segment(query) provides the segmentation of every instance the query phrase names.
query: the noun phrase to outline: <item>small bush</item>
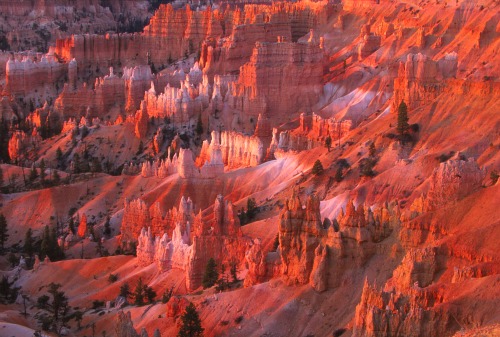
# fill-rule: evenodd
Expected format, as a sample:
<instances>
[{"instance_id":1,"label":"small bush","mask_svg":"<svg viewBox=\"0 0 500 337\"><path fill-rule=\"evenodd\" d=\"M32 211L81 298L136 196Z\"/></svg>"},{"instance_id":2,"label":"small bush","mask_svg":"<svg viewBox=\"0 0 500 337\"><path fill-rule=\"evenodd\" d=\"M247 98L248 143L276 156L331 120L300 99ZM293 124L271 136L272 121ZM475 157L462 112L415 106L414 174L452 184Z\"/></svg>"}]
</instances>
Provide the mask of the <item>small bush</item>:
<instances>
[{"instance_id":1,"label":"small bush","mask_svg":"<svg viewBox=\"0 0 500 337\"><path fill-rule=\"evenodd\" d=\"M445 162L451 158L455 153L454 151L451 151L447 154L441 154L440 156L436 157L436 161L437 159L440 163Z\"/></svg>"},{"instance_id":2,"label":"small bush","mask_svg":"<svg viewBox=\"0 0 500 337\"><path fill-rule=\"evenodd\" d=\"M495 185L497 182L500 176L497 171L493 171L491 172L490 173L490 178L492 182L492 185Z\"/></svg>"},{"instance_id":3,"label":"small bush","mask_svg":"<svg viewBox=\"0 0 500 337\"><path fill-rule=\"evenodd\" d=\"M117 281L118 279L118 274L110 274L108 278L108 282L113 283Z\"/></svg>"},{"instance_id":4,"label":"small bush","mask_svg":"<svg viewBox=\"0 0 500 337\"><path fill-rule=\"evenodd\" d=\"M244 318L244 316L239 316L235 319L235 323L238 324L242 322Z\"/></svg>"},{"instance_id":5,"label":"small bush","mask_svg":"<svg viewBox=\"0 0 500 337\"><path fill-rule=\"evenodd\" d=\"M324 171L323 165L322 164L320 160L316 160L313 166L311 173L317 176L322 174Z\"/></svg>"},{"instance_id":6,"label":"small bush","mask_svg":"<svg viewBox=\"0 0 500 337\"><path fill-rule=\"evenodd\" d=\"M373 170L375 163L374 161L368 158L363 158L360 162L360 176L365 177L371 177L375 176L375 172Z\"/></svg>"},{"instance_id":7,"label":"small bush","mask_svg":"<svg viewBox=\"0 0 500 337\"><path fill-rule=\"evenodd\" d=\"M102 308L100 307L104 307L105 303L104 301L94 300L92 303L92 309L96 310L97 309Z\"/></svg>"}]
</instances>

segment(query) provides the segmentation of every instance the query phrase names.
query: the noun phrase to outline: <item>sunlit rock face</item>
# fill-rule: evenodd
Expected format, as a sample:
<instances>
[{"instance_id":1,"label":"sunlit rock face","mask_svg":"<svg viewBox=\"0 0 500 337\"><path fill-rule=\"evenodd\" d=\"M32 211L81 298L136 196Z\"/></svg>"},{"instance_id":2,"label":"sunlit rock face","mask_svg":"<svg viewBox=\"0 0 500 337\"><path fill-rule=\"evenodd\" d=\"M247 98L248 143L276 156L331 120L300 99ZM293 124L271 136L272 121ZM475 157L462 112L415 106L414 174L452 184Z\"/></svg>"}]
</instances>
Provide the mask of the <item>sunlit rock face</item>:
<instances>
[{"instance_id":1,"label":"sunlit rock face","mask_svg":"<svg viewBox=\"0 0 500 337\"><path fill-rule=\"evenodd\" d=\"M434 61L428 57L422 54L408 54L405 62L400 62L398 73L398 77L394 80L394 100L391 110L397 112L398 105L403 101L406 103L409 109L413 109L435 99L438 95L442 93L446 85L445 79L454 77L456 73L458 60L456 53L446 54L440 61Z\"/></svg>"},{"instance_id":2,"label":"sunlit rock face","mask_svg":"<svg viewBox=\"0 0 500 337\"><path fill-rule=\"evenodd\" d=\"M322 79L323 71L322 67L323 53L318 42L313 40L297 43L278 41L280 42L257 42L249 62L240 68L239 80L230 90L229 105L234 108L245 112L245 117L257 119L259 114L263 112L267 113L273 123L289 121L289 112L309 109L318 98L322 90ZM300 95L292 94L299 91Z\"/></svg>"},{"instance_id":3,"label":"sunlit rock face","mask_svg":"<svg viewBox=\"0 0 500 337\"><path fill-rule=\"evenodd\" d=\"M208 259L213 258L220 264L230 265L235 264L239 265L243 260L250 243L250 239L242 234L238 218L234 213L232 204L220 196L216 199L213 209L213 213L208 221L202 219L201 213L193 219L192 226L189 221L178 221L171 238L171 240L166 231L161 237L153 235L151 229L142 228L138 237L137 254L139 262L144 266L155 262L161 272L174 268L183 270L186 274L186 287L191 290L197 289L201 284Z\"/></svg>"},{"instance_id":4,"label":"sunlit rock face","mask_svg":"<svg viewBox=\"0 0 500 337\"><path fill-rule=\"evenodd\" d=\"M385 205L373 210L362 205L355 207L352 202L348 202L344 211L330 224L321 221L319 209L319 200L314 196L310 196L303 207L299 197L293 197L287 201L284 210L280 216L279 237L282 268L282 275L292 284L310 284L316 291L323 291L331 287L335 287L342 275L353 263L358 266L362 266L375 254L376 244L388 237L399 223L399 212L397 206L391 206ZM254 263L259 263L258 259L253 258Z\"/></svg>"}]
</instances>

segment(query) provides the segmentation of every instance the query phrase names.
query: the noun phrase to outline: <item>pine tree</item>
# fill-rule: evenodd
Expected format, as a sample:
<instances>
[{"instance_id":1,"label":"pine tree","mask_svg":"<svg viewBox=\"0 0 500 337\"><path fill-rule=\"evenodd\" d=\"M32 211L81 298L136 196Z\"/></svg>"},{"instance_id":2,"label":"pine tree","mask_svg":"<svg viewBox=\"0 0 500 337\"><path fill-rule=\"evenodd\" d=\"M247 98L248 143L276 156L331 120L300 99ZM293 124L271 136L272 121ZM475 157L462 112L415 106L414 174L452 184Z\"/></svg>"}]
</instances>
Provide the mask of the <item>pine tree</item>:
<instances>
[{"instance_id":1,"label":"pine tree","mask_svg":"<svg viewBox=\"0 0 500 337\"><path fill-rule=\"evenodd\" d=\"M44 231L42 236L41 249L40 254L40 258L43 259L47 256L49 255L50 247L51 249L50 235L50 231L48 226L45 226Z\"/></svg>"},{"instance_id":2,"label":"pine tree","mask_svg":"<svg viewBox=\"0 0 500 337\"><path fill-rule=\"evenodd\" d=\"M32 236L32 230L33 229L29 228L26 233L24 242L23 251L26 255L30 257L33 256L34 250L34 240Z\"/></svg>"},{"instance_id":3,"label":"pine tree","mask_svg":"<svg viewBox=\"0 0 500 337\"><path fill-rule=\"evenodd\" d=\"M408 123L409 119L408 116L408 112L406 103L403 101L399 104L398 111L397 130L399 134L402 138L407 133L409 129L409 125Z\"/></svg>"},{"instance_id":4,"label":"pine tree","mask_svg":"<svg viewBox=\"0 0 500 337\"><path fill-rule=\"evenodd\" d=\"M131 294L129 285L126 281L125 284L124 282L120 288L120 291L119 296L123 297L127 300L130 296Z\"/></svg>"},{"instance_id":5,"label":"pine tree","mask_svg":"<svg viewBox=\"0 0 500 337\"><path fill-rule=\"evenodd\" d=\"M247 201L247 212L246 212L248 220L250 221L254 219L256 212L256 202L254 198L248 198Z\"/></svg>"},{"instance_id":6,"label":"pine tree","mask_svg":"<svg viewBox=\"0 0 500 337\"><path fill-rule=\"evenodd\" d=\"M142 278L139 278L139 279L134 292L134 304L140 306L144 305L144 287L143 285Z\"/></svg>"},{"instance_id":7,"label":"pine tree","mask_svg":"<svg viewBox=\"0 0 500 337\"><path fill-rule=\"evenodd\" d=\"M0 252L3 253L4 249L5 242L6 242L9 236L8 231L8 227L6 219L4 215L0 213Z\"/></svg>"},{"instance_id":8,"label":"pine tree","mask_svg":"<svg viewBox=\"0 0 500 337\"><path fill-rule=\"evenodd\" d=\"M340 167L338 167L336 171L335 176L334 178L336 182L341 182L343 179L343 169Z\"/></svg>"},{"instance_id":9,"label":"pine tree","mask_svg":"<svg viewBox=\"0 0 500 337\"><path fill-rule=\"evenodd\" d=\"M311 173L317 176L322 174L324 171L324 169L320 160L318 160L320 159L316 160L313 166Z\"/></svg>"},{"instance_id":10,"label":"pine tree","mask_svg":"<svg viewBox=\"0 0 500 337\"><path fill-rule=\"evenodd\" d=\"M60 182L60 176L57 170L53 170L53 181L54 185L58 185Z\"/></svg>"},{"instance_id":11,"label":"pine tree","mask_svg":"<svg viewBox=\"0 0 500 337\"><path fill-rule=\"evenodd\" d=\"M377 155L376 154L375 142L371 142L369 149L369 156L373 158Z\"/></svg>"},{"instance_id":12,"label":"pine tree","mask_svg":"<svg viewBox=\"0 0 500 337\"><path fill-rule=\"evenodd\" d=\"M202 121L201 117L201 113L198 117L198 119L196 127L196 132L199 136L200 135L202 134L204 130Z\"/></svg>"},{"instance_id":13,"label":"pine tree","mask_svg":"<svg viewBox=\"0 0 500 337\"><path fill-rule=\"evenodd\" d=\"M144 292L145 296L150 304L154 302L157 295L153 288L148 286L149 285L145 285L144 288Z\"/></svg>"},{"instance_id":14,"label":"pine tree","mask_svg":"<svg viewBox=\"0 0 500 337\"><path fill-rule=\"evenodd\" d=\"M172 286L170 289L166 290L165 291L162 297L162 303L168 303L173 294L173 292L174 288Z\"/></svg>"},{"instance_id":15,"label":"pine tree","mask_svg":"<svg viewBox=\"0 0 500 337\"><path fill-rule=\"evenodd\" d=\"M104 225L104 235L109 236L111 235L111 233L110 220L109 215L106 219L106 221Z\"/></svg>"},{"instance_id":16,"label":"pine tree","mask_svg":"<svg viewBox=\"0 0 500 337\"><path fill-rule=\"evenodd\" d=\"M76 233L75 224L73 217L70 217L69 223L68 227L72 234L75 234Z\"/></svg>"},{"instance_id":17,"label":"pine tree","mask_svg":"<svg viewBox=\"0 0 500 337\"><path fill-rule=\"evenodd\" d=\"M331 148L332 143L332 139L329 134L325 140L325 146L328 150L329 153Z\"/></svg>"},{"instance_id":18,"label":"pine tree","mask_svg":"<svg viewBox=\"0 0 500 337\"><path fill-rule=\"evenodd\" d=\"M204 329L201 325L201 321L194 305L191 302L186 308L184 313L181 317L181 327L176 337L199 337L203 336Z\"/></svg>"},{"instance_id":19,"label":"pine tree","mask_svg":"<svg viewBox=\"0 0 500 337\"><path fill-rule=\"evenodd\" d=\"M31 182L33 182L38 177L38 173L36 168L33 166L35 165L33 165L30 171L29 180Z\"/></svg>"},{"instance_id":20,"label":"pine tree","mask_svg":"<svg viewBox=\"0 0 500 337\"><path fill-rule=\"evenodd\" d=\"M217 265L214 259L210 258L206 266L206 269L204 274L202 284L204 289L205 288L209 288L213 286L217 281L219 276L218 273L217 269Z\"/></svg>"},{"instance_id":21,"label":"pine tree","mask_svg":"<svg viewBox=\"0 0 500 337\"><path fill-rule=\"evenodd\" d=\"M63 155L62 151L60 147L58 147L56 151L56 159L58 163L61 163Z\"/></svg>"},{"instance_id":22,"label":"pine tree","mask_svg":"<svg viewBox=\"0 0 500 337\"><path fill-rule=\"evenodd\" d=\"M46 175L45 170L46 168L44 159L42 159L40 163L40 176L42 184L46 183L45 182L45 179Z\"/></svg>"}]
</instances>

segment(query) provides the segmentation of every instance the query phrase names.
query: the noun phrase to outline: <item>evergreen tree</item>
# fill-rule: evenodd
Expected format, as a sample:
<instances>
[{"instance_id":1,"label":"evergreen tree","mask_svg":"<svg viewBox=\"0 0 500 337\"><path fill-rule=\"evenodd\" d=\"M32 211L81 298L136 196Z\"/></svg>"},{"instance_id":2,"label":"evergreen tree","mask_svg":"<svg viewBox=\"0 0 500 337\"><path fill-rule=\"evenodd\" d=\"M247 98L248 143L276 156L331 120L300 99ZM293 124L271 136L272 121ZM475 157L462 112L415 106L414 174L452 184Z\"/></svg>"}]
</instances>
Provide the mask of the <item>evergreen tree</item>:
<instances>
[{"instance_id":1,"label":"evergreen tree","mask_svg":"<svg viewBox=\"0 0 500 337\"><path fill-rule=\"evenodd\" d=\"M249 221L253 220L255 216L256 212L256 202L254 198L248 198L247 201L247 217Z\"/></svg>"},{"instance_id":2,"label":"evergreen tree","mask_svg":"<svg viewBox=\"0 0 500 337\"><path fill-rule=\"evenodd\" d=\"M198 117L198 119L196 127L196 132L199 136L200 135L202 134L204 130L202 121L201 117L201 113Z\"/></svg>"},{"instance_id":3,"label":"evergreen tree","mask_svg":"<svg viewBox=\"0 0 500 337\"><path fill-rule=\"evenodd\" d=\"M56 261L64 259L64 253L62 249L58 244L57 231L55 227L50 228L50 241L49 239L50 246L48 255L51 260L52 261Z\"/></svg>"},{"instance_id":4,"label":"evergreen tree","mask_svg":"<svg viewBox=\"0 0 500 337\"><path fill-rule=\"evenodd\" d=\"M31 182L33 182L38 177L38 173L36 168L33 166L35 165L33 165L30 171L29 180Z\"/></svg>"},{"instance_id":5,"label":"evergreen tree","mask_svg":"<svg viewBox=\"0 0 500 337\"><path fill-rule=\"evenodd\" d=\"M73 217L70 217L69 223L68 227L72 234L75 234L76 233L75 224Z\"/></svg>"},{"instance_id":6,"label":"evergreen tree","mask_svg":"<svg viewBox=\"0 0 500 337\"><path fill-rule=\"evenodd\" d=\"M343 179L343 169L340 167L338 167L335 174L334 178L336 182L341 182Z\"/></svg>"},{"instance_id":7,"label":"evergreen tree","mask_svg":"<svg viewBox=\"0 0 500 337\"><path fill-rule=\"evenodd\" d=\"M50 235L50 231L48 226L45 226L44 231L42 237L41 247L40 254L40 258L43 259L47 256L49 255L50 247L51 249Z\"/></svg>"},{"instance_id":8,"label":"evergreen tree","mask_svg":"<svg viewBox=\"0 0 500 337\"><path fill-rule=\"evenodd\" d=\"M410 127L408 123L409 119L408 116L408 112L406 103L403 101L399 104L398 111L397 130L402 139L403 139L404 135L407 134L408 131Z\"/></svg>"},{"instance_id":9,"label":"evergreen tree","mask_svg":"<svg viewBox=\"0 0 500 337\"><path fill-rule=\"evenodd\" d=\"M136 153L136 155L141 155L139 154L143 153L144 149L144 145L142 139L139 144L138 149Z\"/></svg>"},{"instance_id":10,"label":"evergreen tree","mask_svg":"<svg viewBox=\"0 0 500 337\"><path fill-rule=\"evenodd\" d=\"M24 242L23 251L27 256L32 257L34 252L34 240L32 236L32 230L33 229L29 228L26 233Z\"/></svg>"},{"instance_id":11,"label":"evergreen tree","mask_svg":"<svg viewBox=\"0 0 500 337\"><path fill-rule=\"evenodd\" d=\"M56 151L56 159L59 164L63 161L62 160L63 155L62 151L60 147L58 147Z\"/></svg>"},{"instance_id":12,"label":"evergreen tree","mask_svg":"<svg viewBox=\"0 0 500 337\"><path fill-rule=\"evenodd\" d=\"M50 329L60 335L62 329L71 319L76 318L75 314L71 312L72 310L71 306L69 306L68 299L64 292L59 290L62 285L51 283L48 287L48 294L51 296L43 295L38 298L38 308L48 311L48 314L45 312L38 316L39 323L41 323L43 329L48 330Z\"/></svg>"},{"instance_id":13,"label":"evergreen tree","mask_svg":"<svg viewBox=\"0 0 500 337\"><path fill-rule=\"evenodd\" d=\"M139 278L139 279L134 292L134 304L140 306L144 305L144 287L143 285L142 278Z\"/></svg>"},{"instance_id":14,"label":"evergreen tree","mask_svg":"<svg viewBox=\"0 0 500 337\"><path fill-rule=\"evenodd\" d=\"M6 242L9 236L8 231L8 225L5 217L1 212L0 215L0 253L3 253L4 249L5 242Z\"/></svg>"},{"instance_id":15,"label":"evergreen tree","mask_svg":"<svg viewBox=\"0 0 500 337\"><path fill-rule=\"evenodd\" d=\"M106 219L106 221L104 225L104 235L108 236L108 238L111 234L110 220L109 215Z\"/></svg>"},{"instance_id":16,"label":"evergreen tree","mask_svg":"<svg viewBox=\"0 0 500 337\"><path fill-rule=\"evenodd\" d=\"M204 274L202 284L204 289L205 288L209 288L213 286L217 281L219 276L218 273L217 269L217 265L214 259L210 258L206 266L206 269Z\"/></svg>"},{"instance_id":17,"label":"evergreen tree","mask_svg":"<svg viewBox=\"0 0 500 337\"><path fill-rule=\"evenodd\" d=\"M60 182L60 176L57 170L53 170L53 183L54 185L58 185Z\"/></svg>"},{"instance_id":18,"label":"evergreen tree","mask_svg":"<svg viewBox=\"0 0 500 337\"><path fill-rule=\"evenodd\" d=\"M316 160L313 166L311 173L317 176L322 174L324 171L321 161L319 160L320 159Z\"/></svg>"},{"instance_id":19,"label":"evergreen tree","mask_svg":"<svg viewBox=\"0 0 500 337\"><path fill-rule=\"evenodd\" d=\"M129 284L126 281L125 284L124 282L120 288L119 296L123 297L127 300L131 295Z\"/></svg>"},{"instance_id":20,"label":"evergreen tree","mask_svg":"<svg viewBox=\"0 0 500 337\"><path fill-rule=\"evenodd\" d=\"M329 153L331 148L332 142L332 138L330 136L329 134L325 140L325 147L328 149Z\"/></svg>"},{"instance_id":21,"label":"evergreen tree","mask_svg":"<svg viewBox=\"0 0 500 337\"><path fill-rule=\"evenodd\" d=\"M173 287L169 288L171 289L165 290L165 291L162 297L162 303L168 303L173 294Z\"/></svg>"},{"instance_id":22,"label":"evergreen tree","mask_svg":"<svg viewBox=\"0 0 500 337\"><path fill-rule=\"evenodd\" d=\"M376 153L375 142L371 142L369 149L369 156L373 158L377 157L376 156Z\"/></svg>"},{"instance_id":23,"label":"evergreen tree","mask_svg":"<svg viewBox=\"0 0 500 337\"><path fill-rule=\"evenodd\" d=\"M238 263L235 262L231 263L230 271L232 279L232 282L235 283L239 281L237 274L238 268L237 269L237 264Z\"/></svg>"},{"instance_id":24,"label":"evergreen tree","mask_svg":"<svg viewBox=\"0 0 500 337\"><path fill-rule=\"evenodd\" d=\"M46 175L45 170L46 168L44 159L42 159L40 163L40 176L42 184L46 183L45 182Z\"/></svg>"},{"instance_id":25,"label":"evergreen tree","mask_svg":"<svg viewBox=\"0 0 500 337\"><path fill-rule=\"evenodd\" d=\"M279 233L277 233L274 240L273 245L273 251L277 251L277 250L279 246Z\"/></svg>"},{"instance_id":26,"label":"evergreen tree","mask_svg":"<svg viewBox=\"0 0 500 337\"><path fill-rule=\"evenodd\" d=\"M147 285L145 285L144 288L144 294L147 299L149 303L153 303L154 302L157 295L153 288Z\"/></svg>"},{"instance_id":27,"label":"evergreen tree","mask_svg":"<svg viewBox=\"0 0 500 337\"><path fill-rule=\"evenodd\" d=\"M191 302L186 308L184 313L181 317L181 327L176 337L199 337L203 336L204 329L201 325L201 321L194 305Z\"/></svg>"},{"instance_id":28,"label":"evergreen tree","mask_svg":"<svg viewBox=\"0 0 500 337\"><path fill-rule=\"evenodd\" d=\"M7 304L14 303L18 296L18 293L20 288L18 287L13 286L15 282L14 281L10 282L9 283L8 277L4 275L1 280L0 283L0 303L5 304Z\"/></svg>"}]
</instances>

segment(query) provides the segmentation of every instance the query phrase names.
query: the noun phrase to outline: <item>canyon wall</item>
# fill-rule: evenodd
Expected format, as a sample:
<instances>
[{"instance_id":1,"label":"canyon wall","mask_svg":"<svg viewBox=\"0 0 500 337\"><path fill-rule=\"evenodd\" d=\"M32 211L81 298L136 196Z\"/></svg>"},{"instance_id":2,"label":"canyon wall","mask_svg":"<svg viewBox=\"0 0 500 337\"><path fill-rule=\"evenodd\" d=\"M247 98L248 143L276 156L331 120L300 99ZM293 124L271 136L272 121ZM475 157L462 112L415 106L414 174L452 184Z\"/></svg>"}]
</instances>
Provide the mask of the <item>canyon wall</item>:
<instances>
[{"instance_id":1,"label":"canyon wall","mask_svg":"<svg viewBox=\"0 0 500 337\"><path fill-rule=\"evenodd\" d=\"M201 286L203 275L209 259L213 258L219 266L223 263L226 267L235 264L240 264L250 243L250 239L242 235L238 218L234 212L232 204L219 195L215 201L212 215L207 219L202 219L201 213L195 217L192 227L189 221L184 226L178 221L170 240L167 233L154 238L151 229L142 229L138 238L137 255L139 262L143 265L148 265L152 263L156 263L160 272L174 268L183 270L186 274L186 286L190 292Z\"/></svg>"},{"instance_id":2,"label":"canyon wall","mask_svg":"<svg viewBox=\"0 0 500 337\"><path fill-rule=\"evenodd\" d=\"M281 260L281 274L288 284L310 284L318 293L337 286L344 272L350 268L363 266L375 253L377 245L385 240L400 223L400 215L398 205L385 205L373 209L360 205L356 208L350 201L334 221L327 220L322 222L319 209L319 200L316 196L310 195L305 204L305 208L297 195L288 199L280 216L279 233L279 253ZM250 285L260 280L264 279L264 275L276 275L271 271L277 266L270 255L267 265L257 258L262 253L256 244L252 251L248 253L247 261L250 272L245 284Z\"/></svg>"},{"instance_id":3,"label":"canyon wall","mask_svg":"<svg viewBox=\"0 0 500 337\"><path fill-rule=\"evenodd\" d=\"M404 100L407 105L409 110L415 109L432 101L442 93L446 86L446 79L454 77L456 75L458 60L456 54L452 53L447 55L438 61L434 61L423 54L408 54L406 62L401 62L399 67L398 76L394 81L394 90L393 103L391 107L391 111L396 112L400 103Z\"/></svg>"},{"instance_id":4,"label":"canyon wall","mask_svg":"<svg viewBox=\"0 0 500 337\"><path fill-rule=\"evenodd\" d=\"M136 242L143 228L147 228L152 237L163 235L165 232L169 237L173 237L173 231L178 224L181 231L185 232L189 223L193 223L194 219L194 206L190 198L186 198L182 197L178 208L174 207L168 211L164 211L158 202L148 207L144 201L140 199L136 199L131 201L126 200L124 210L121 227L121 242Z\"/></svg>"},{"instance_id":5,"label":"canyon wall","mask_svg":"<svg viewBox=\"0 0 500 337\"><path fill-rule=\"evenodd\" d=\"M231 86L228 103L231 108L242 111L244 118L250 118L257 119L259 114L264 113L271 119L272 123L287 122L290 118L290 113L296 112L302 109L307 111L317 100L322 90L322 81L323 69L322 65L323 51L315 40L297 43L287 42L257 42L250 61L241 67L238 82ZM301 95L295 95L298 91Z\"/></svg>"}]
</instances>

